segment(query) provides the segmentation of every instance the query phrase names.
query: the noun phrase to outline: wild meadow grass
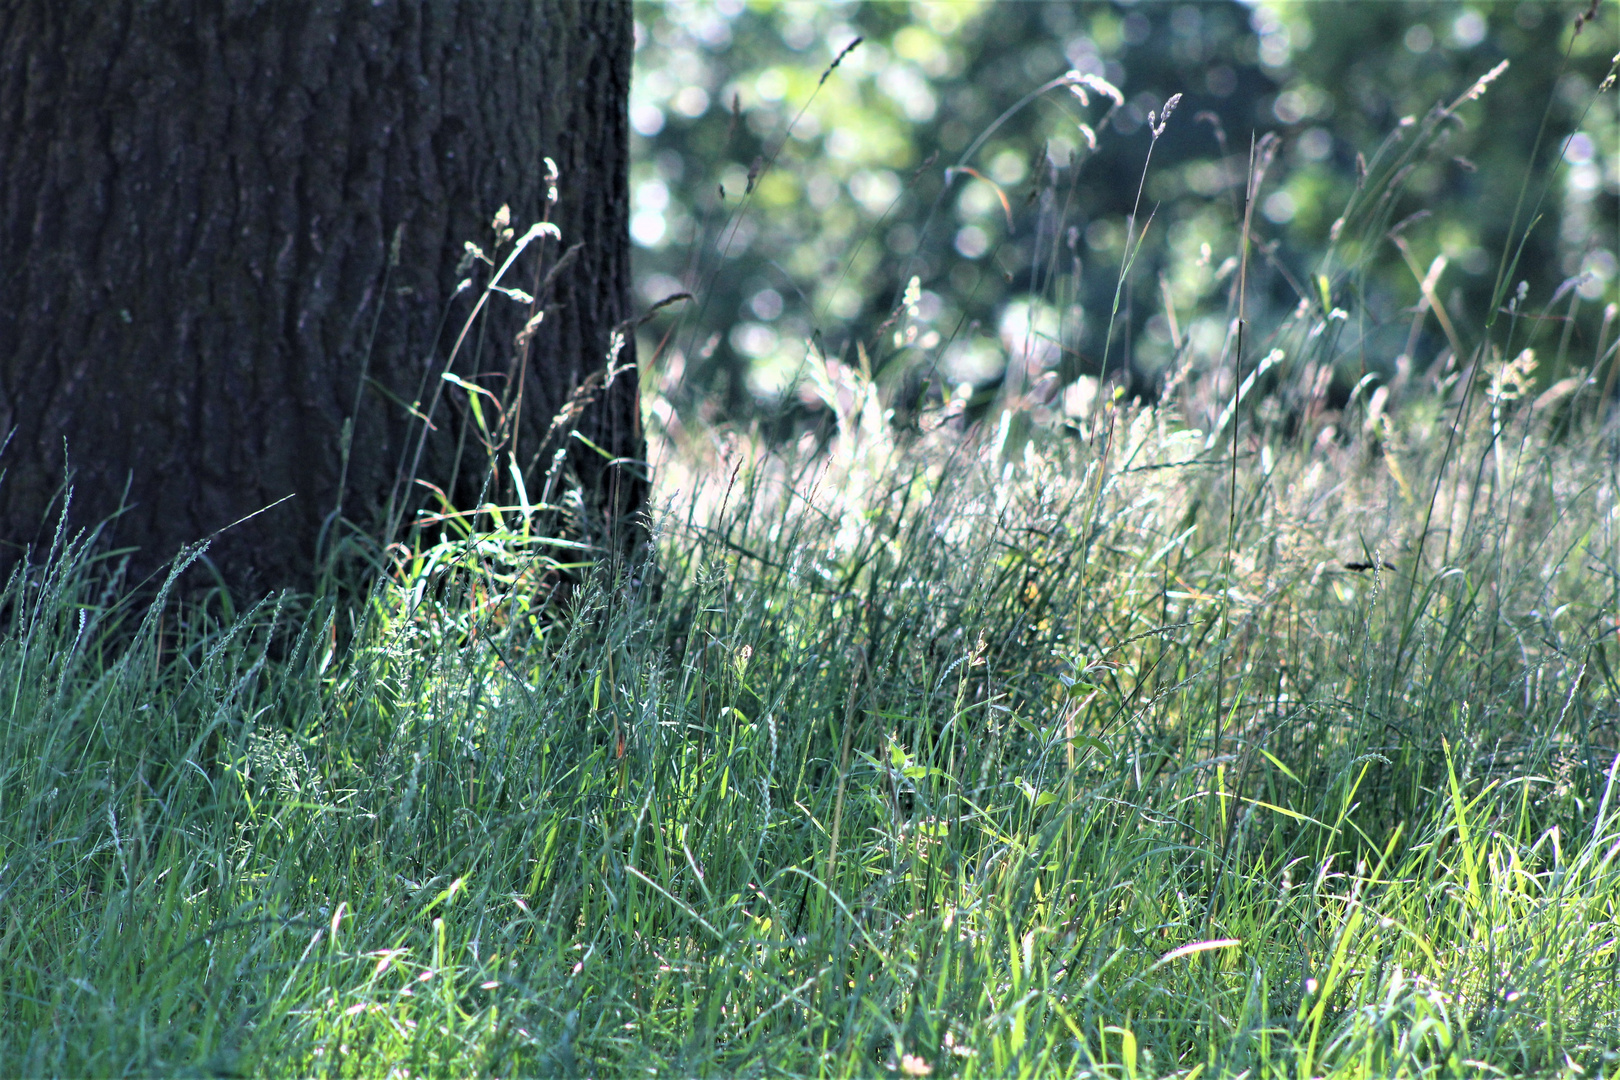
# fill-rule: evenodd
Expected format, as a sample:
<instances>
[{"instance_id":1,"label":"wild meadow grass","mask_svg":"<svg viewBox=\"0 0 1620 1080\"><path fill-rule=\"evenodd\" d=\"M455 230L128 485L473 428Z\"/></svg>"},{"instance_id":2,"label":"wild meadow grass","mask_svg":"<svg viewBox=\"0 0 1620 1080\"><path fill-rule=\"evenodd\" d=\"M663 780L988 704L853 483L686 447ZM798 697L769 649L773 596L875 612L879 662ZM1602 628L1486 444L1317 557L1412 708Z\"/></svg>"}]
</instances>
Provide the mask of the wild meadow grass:
<instances>
[{"instance_id":1,"label":"wild meadow grass","mask_svg":"<svg viewBox=\"0 0 1620 1080\"><path fill-rule=\"evenodd\" d=\"M604 568L562 606L540 606L528 506L487 511L490 528L401 564L358 611L277 598L241 613L115 591L90 539L66 537L11 578L0 601L0 1075L316 1076L1586 1076L1620 1072L1620 652L1620 560L1610 322L1590 356L1564 341L1542 357L1510 348L1519 312L1396 392L1364 381L1341 410L1322 396L1348 318L1326 294L1221 363L1187 368L1156 406L1098 393L1084 415L1063 419L1010 395L996 424L964 429L945 403L920 435L901 435L866 372L813 354L807 378L833 419L826 444L776 450L743 435L667 443L652 522L659 569L639 583ZM1388 201L1369 188L1344 242L1384 235Z\"/></svg>"},{"instance_id":2,"label":"wild meadow grass","mask_svg":"<svg viewBox=\"0 0 1620 1080\"><path fill-rule=\"evenodd\" d=\"M385 588L353 631L267 604L228 623L158 603L136 629L71 542L8 587L1 655L0 858L0 1070L7 1074L486 1075L1613 1075L1620 1046L1620 793L1616 793L1616 484L1605 430L1525 398L1466 408L1456 383L1429 425L1348 440L1240 442L1236 466L1162 408L1104 407L1087 437L1036 428L1026 444L947 432L906 448L883 430L869 382L835 367L841 427L826 455L799 463L740 442L725 461L669 465L658 530L665 578L659 597L600 579L548 625L473 602L475 572L440 591Z\"/></svg>"}]
</instances>

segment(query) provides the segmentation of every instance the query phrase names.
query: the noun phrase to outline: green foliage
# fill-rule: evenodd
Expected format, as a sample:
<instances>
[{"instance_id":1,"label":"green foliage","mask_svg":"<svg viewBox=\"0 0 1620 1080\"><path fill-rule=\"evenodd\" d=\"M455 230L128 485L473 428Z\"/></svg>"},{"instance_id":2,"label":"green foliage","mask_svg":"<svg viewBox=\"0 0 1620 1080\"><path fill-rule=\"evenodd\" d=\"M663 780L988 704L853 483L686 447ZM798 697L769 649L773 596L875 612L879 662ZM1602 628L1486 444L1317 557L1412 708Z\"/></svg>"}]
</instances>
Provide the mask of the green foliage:
<instances>
[{"instance_id":1,"label":"green foliage","mask_svg":"<svg viewBox=\"0 0 1620 1080\"><path fill-rule=\"evenodd\" d=\"M1357 347L1338 359L1340 396L1367 372L1444 365L1448 342L1435 333L1407 341L1409 287L1442 256L1437 295L1462 323L1486 322L1507 250L1516 258L1506 278L1538 285L1537 306L1558 292L1578 341L1595 344L1605 303L1616 300L1620 125L1591 95L1618 47L1612 11L1572 32L1581 4L1350 3L645 5L638 9L635 185L639 288L648 303L683 289L697 298L651 326L642 355L662 355L671 404L684 417L762 419L772 437L828 422L814 394L802 391L807 352L854 360L863 346L901 422L967 381L976 394L1019 393L1026 368L1054 370L1062 384L1111 372L1150 400L1161 391L1184 335L1201 365L1220 349L1239 249L1248 147L1270 131L1282 140L1254 214L1247 318L1264 333L1318 294L1310 281L1366 163L1403 116L1419 120L1505 59L1512 63L1491 95L1454 115L1400 182L1382 216L1385 230L1404 220L1405 253L1378 232L1367 238L1354 285L1333 298L1358 324ZM1017 104L1068 69L1104 77L1123 91L1122 107L1083 106L1061 87ZM1157 147L1140 201L1149 116L1178 92L1183 102ZM1127 234L1141 238L1118 319L1110 319ZM1030 324L1052 343L1031 348Z\"/></svg>"}]
</instances>

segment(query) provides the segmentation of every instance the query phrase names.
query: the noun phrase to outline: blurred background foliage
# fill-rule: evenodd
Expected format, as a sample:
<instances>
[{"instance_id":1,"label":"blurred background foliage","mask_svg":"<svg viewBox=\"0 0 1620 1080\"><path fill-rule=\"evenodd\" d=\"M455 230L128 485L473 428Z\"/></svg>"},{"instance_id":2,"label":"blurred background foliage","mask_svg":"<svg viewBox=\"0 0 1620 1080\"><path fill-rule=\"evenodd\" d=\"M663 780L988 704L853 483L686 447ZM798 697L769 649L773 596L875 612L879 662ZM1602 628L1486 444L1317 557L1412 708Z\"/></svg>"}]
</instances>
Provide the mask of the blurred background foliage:
<instances>
[{"instance_id":1,"label":"blurred background foliage","mask_svg":"<svg viewBox=\"0 0 1620 1080\"><path fill-rule=\"evenodd\" d=\"M647 306L684 291L693 299L663 308L640 332L655 423L752 422L779 440L815 427L826 403L807 376L807 354L867 367L903 425L952 400L970 417L996 401L1033 392L1058 411L1084 409L1085 375L1153 399L1172 375L1219 363L1229 332L1251 148L1269 132L1280 140L1255 202L1246 314L1259 331L1303 307L1341 310L1356 332L1339 337L1327 394L1342 397L1363 377L1426 370L1482 333L1503 259L1536 218L1506 288L1528 281L1520 309L1541 311L1512 345L1556 335L1577 358L1601 347L1604 308L1617 298L1617 96L1596 94L1617 50L1616 11L1573 2L1377 2L1346 0L1176 3L918 2L857 3L720 0L638 5L631 113L637 292ZM1334 225L1385 140L1402 140L1435 105L1453 101L1504 59L1511 63L1484 95L1462 106L1408 173L1351 261L1323 265ZM1412 319L1426 273L1463 342L1449 342L1437 320ZM1097 77L1121 92L1115 103L1100 82L1037 90L1068 73ZM1113 309L1130 236L1141 243Z\"/></svg>"}]
</instances>

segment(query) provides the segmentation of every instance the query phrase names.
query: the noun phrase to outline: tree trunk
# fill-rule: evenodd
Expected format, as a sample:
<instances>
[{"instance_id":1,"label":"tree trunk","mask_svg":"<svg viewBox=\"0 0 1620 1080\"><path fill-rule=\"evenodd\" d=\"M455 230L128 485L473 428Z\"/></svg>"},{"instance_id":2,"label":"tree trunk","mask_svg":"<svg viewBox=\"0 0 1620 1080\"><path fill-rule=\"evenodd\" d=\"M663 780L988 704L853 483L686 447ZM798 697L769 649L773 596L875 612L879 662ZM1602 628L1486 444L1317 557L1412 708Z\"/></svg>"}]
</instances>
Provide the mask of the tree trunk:
<instances>
[{"instance_id":1,"label":"tree trunk","mask_svg":"<svg viewBox=\"0 0 1620 1080\"><path fill-rule=\"evenodd\" d=\"M594 542L626 551L645 491L632 333L615 334L630 314L626 105L632 47L629 3L594 0L311 0L295 3L110 0L12 0L0 8L0 439L0 539L7 564L50 537L65 474L72 480L71 524L90 526L125 508L107 529L112 544L134 548L133 573L155 570L187 542L214 536L207 558L235 593L312 585L320 559L345 537L375 536L435 500L411 476L435 483L462 510L479 502L489 463L465 388L440 378L446 368L517 408L496 457L504 484L516 459L536 501L561 445ZM466 268L466 241L499 262L507 252L490 224L504 204L516 235L548 214L561 236L532 243L501 284L533 292L571 246L581 245L537 299L544 317L527 344L514 343L535 309L497 292L452 359L450 352L491 274L482 262ZM559 202L549 207L548 157L557 165ZM622 373L601 375L615 339ZM551 422L572 400L572 428Z\"/></svg>"}]
</instances>

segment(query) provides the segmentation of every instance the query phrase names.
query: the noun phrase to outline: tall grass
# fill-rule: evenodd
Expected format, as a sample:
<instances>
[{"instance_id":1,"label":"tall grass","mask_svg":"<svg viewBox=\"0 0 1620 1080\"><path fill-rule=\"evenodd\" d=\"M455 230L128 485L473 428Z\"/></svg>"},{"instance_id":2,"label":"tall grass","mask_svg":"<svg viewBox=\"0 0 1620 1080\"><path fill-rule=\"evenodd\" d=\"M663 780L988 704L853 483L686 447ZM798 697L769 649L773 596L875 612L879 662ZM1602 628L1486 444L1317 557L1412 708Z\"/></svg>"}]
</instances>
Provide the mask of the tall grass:
<instances>
[{"instance_id":1,"label":"tall grass","mask_svg":"<svg viewBox=\"0 0 1620 1080\"><path fill-rule=\"evenodd\" d=\"M1046 425L1009 402L1000 426L902 439L864 372L817 357L810 375L837 423L825 452L797 454L741 439L673 448L655 520L662 591L595 578L560 613L532 611L532 578L491 575L473 537L460 561L433 558L383 584L351 634L332 609L295 619L273 600L226 624L159 599L134 633L84 545L67 541L7 584L0 647L0 1073L36 1075L899 1075L1024 1076L1613 1075L1620 1060L1620 752L1613 634L1620 591L1617 485L1600 369L1559 390L1484 343L1400 407L1367 392L1330 415L1298 379L1263 400L1297 404L1294 418L1266 412L1241 350L1155 407L1102 396L1085 422ZM1324 351L1344 318L1306 304L1261 347Z\"/></svg>"},{"instance_id":2,"label":"tall grass","mask_svg":"<svg viewBox=\"0 0 1620 1080\"><path fill-rule=\"evenodd\" d=\"M479 633L445 632L464 608L383 593L349 652L332 652L330 624L305 624L287 660L267 661L273 604L228 625L186 624L161 664L155 617L124 647L109 647L80 549L11 582L0 664L5 694L1 1068L7 1073L576 1074L866 1074L892 1067L959 1075L1555 1072L1573 1065L1607 1074L1620 1047L1614 626L1615 480L1583 438L1548 438L1558 419L1526 402L1460 432L1452 476L1435 472L1446 430L1406 430L1399 480L1367 443L1245 456L1229 518L1230 479L1195 436L1152 409L1116 408L1102 418L1113 466L1088 444L1038 431L1022 451L955 437L901 451L851 411L829 460L796 464L752 449L659 519L668 580L660 601L589 589L539 637L485 614ZM1409 561L1426 515L1452 531L1446 560ZM848 369L837 373L856 402L873 391ZM1402 491L1439 489L1434 515Z\"/></svg>"}]
</instances>

